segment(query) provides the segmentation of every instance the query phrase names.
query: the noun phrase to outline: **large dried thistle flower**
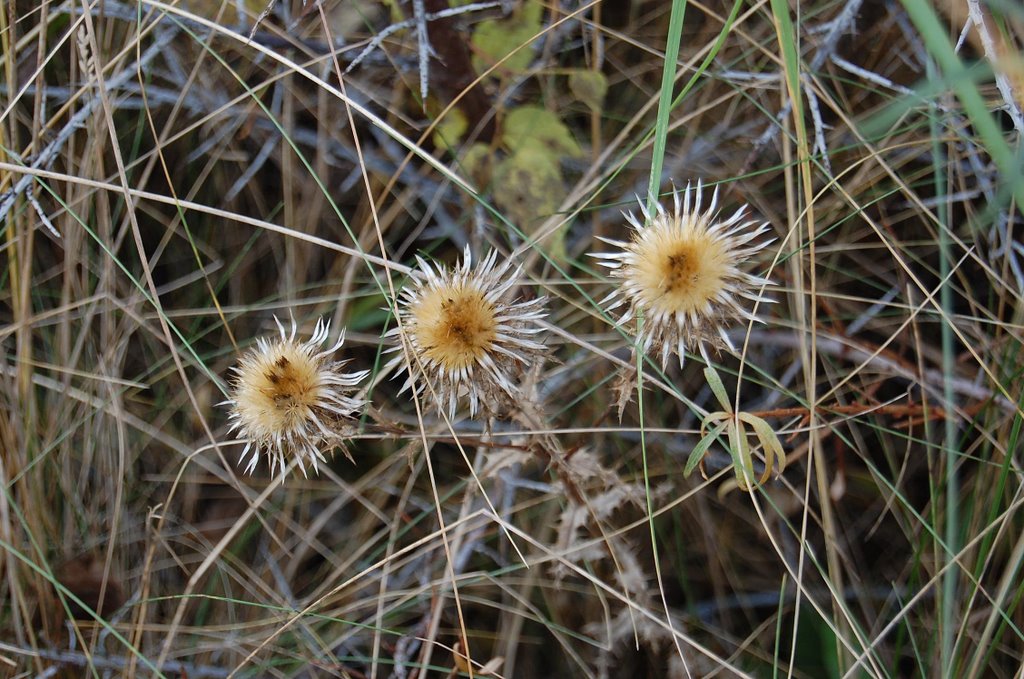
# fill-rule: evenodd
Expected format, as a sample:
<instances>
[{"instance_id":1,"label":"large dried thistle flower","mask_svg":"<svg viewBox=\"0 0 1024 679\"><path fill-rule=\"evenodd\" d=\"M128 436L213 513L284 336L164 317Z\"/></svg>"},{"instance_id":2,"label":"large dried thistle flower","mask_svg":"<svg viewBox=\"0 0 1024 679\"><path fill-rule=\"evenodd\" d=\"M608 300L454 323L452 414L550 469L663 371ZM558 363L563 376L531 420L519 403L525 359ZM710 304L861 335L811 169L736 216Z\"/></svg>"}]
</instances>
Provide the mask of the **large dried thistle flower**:
<instances>
[{"instance_id":1,"label":"large dried thistle flower","mask_svg":"<svg viewBox=\"0 0 1024 679\"><path fill-rule=\"evenodd\" d=\"M659 203L653 216L641 203L642 223L631 213L624 215L634 230L630 242L599 238L619 249L609 253L594 253L621 283L603 302L609 312L625 304L629 306L620 318L618 323L623 326L632 321L640 323L639 343L645 353L652 351L659 355L663 369L667 367L670 355L675 352L682 367L687 349L704 351L705 343L719 350L725 345L734 350L726 330L736 320L758 320L745 306L746 301L768 301L761 296L761 288L772 284L767 279L745 272L740 268L744 262L774 240L755 241L770 228L768 224L745 219L746 206L742 206L727 219L719 221L717 186L706 210L702 211L702 185L698 180L696 187L674 192L674 212L670 213Z\"/></svg>"},{"instance_id":2,"label":"large dried thistle flower","mask_svg":"<svg viewBox=\"0 0 1024 679\"><path fill-rule=\"evenodd\" d=\"M401 352L390 361L389 366L405 368L410 372L402 390L412 388L417 395L425 393L435 396L438 410L446 410L453 418L460 397L468 397L471 417L482 407L493 414L521 397L515 376L518 369L533 362L545 347L533 339L541 330L539 322L546 314L544 307L546 298L510 299L523 271L508 261L497 265L497 251L492 251L475 268L467 245L461 265L451 269L429 263L417 256L418 267L403 290L398 305L399 325L387 333L387 337L400 341L404 338L407 356L401 343L388 351Z\"/></svg>"},{"instance_id":3,"label":"large dried thistle flower","mask_svg":"<svg viewBox=\"0 0 1024 679\"><path fill-rule=\"evenodd\" d=\"M275 316L280 337L257 339L256 346L250 349L233 369L231 397L225 404L230 406L231 431L237 431L237 439L246 441L239 463L249 457L245 472L252 473L263 452L269 459L272 476L279 465L283 477L287 468L286 457L295 456L304 475L308 463L318 474L318 462L326 462L323 449L343 445L344 435L353 418L366 404L364 400L351 394L358 383L367 375L367 371L348 373L341 371L347 361L335 361L331 358L344 342L344 331L332 347L321 349L329 334L329 324L319 319L311 337L305 342L296 341L296 325L293 319L290 335Z\"/></svg>"}]
</instances>

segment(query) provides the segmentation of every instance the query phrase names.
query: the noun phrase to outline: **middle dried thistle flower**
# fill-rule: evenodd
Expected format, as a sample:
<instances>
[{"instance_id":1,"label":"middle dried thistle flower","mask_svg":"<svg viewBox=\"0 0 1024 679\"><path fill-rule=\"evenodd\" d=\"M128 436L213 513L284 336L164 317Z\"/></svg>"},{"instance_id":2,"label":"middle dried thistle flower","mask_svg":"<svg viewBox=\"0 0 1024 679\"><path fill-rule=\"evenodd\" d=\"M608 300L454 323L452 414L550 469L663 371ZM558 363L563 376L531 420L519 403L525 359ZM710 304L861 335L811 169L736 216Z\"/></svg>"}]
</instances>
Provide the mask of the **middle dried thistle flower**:
<instances>
[{"instance_id":1,"label":"middle dried thistle flower","mask_svg":"<svg viewBox=\"0 0 1024 679\"><path fill-rule=\"evenodd\" d=\"M515 377L517 370L531 362L544 350L544 345L531 339L543 330L538 323L546 314L544 296L528 300L510 299L523 271L507 262L497 265L497 251L492 251L474 268L468 246L460 266L451 269L429 263L417 256L418 268L402 292L398 308L401 324L387 333L387 337L407 340L408 360L400 345L388 350L401 353L390 360L389 367L405 367L410 373L401 391L412 388L416 394L433 394L439 410L447 410L449 417L454 417L460 396L468 397L471 417L482 407L494 414L521 396Z\"/></svg>"},{"instance_id":2,"label":"middle dried thistle flower","mask_svg":"<svg viewBox=\"0 0 1024 679\"><path fill-rule=\"evenodd\" d=\"M740 266L775 239L754 242L769 229L769 224L745 219L746 206L742 206L727 219L719 220L717 186L706 210L702 211L702 187L699 181L694 189L688 184L681 197L679 191L674 192L674 210L671 214L659 203L653 216L642 204L643 224L632 213L624 215L634 230L629 243L604 238L600 239L618 248L616 252L592 254L611 270L610 275L621 280L621 285L604 300L608 312L624 304L629 306L618 321L621 326L643 317L638 341L644 352L654 351L660 355L662 367L666 369L671 354L675 352L682 367L687 349L704 351L705 343L717 349L727 346L733 348L726 332L729 323L740 320L757 321L753 313L745 308L745 302L768 302L761 294L762 287L773 285L768 279L745 272Z\"/></svg>"},{"instance_id":3,"label":"middle dried thistle flower","mask_svg":"<svg viewBox=\"0 0 1024 679\"><path fill-rule=\"evenodd\" d=\"M352 393L368 371L346 373L341 370L347 361L331 360L344 341L344 331L335 344L325 350L321 348L329 334L329 324L319 319L311 337L305 343L296 339L297 327L293 319L290 335L275 316L279 332L278 338L259 338L255 347L250 349L233 369L234 376L230 400L224 402L231 407L231 427L246 444L241 454L240 463L248 456L245 472L252 473L263 451L268 456L272 476L278 467L284 476L289 455L296 457L304 476L308 464L318 473L318 462L326 462L322 450L334 446L343 447L346 429L366 404L364 399Z\"/></svg>"}]
</instances>

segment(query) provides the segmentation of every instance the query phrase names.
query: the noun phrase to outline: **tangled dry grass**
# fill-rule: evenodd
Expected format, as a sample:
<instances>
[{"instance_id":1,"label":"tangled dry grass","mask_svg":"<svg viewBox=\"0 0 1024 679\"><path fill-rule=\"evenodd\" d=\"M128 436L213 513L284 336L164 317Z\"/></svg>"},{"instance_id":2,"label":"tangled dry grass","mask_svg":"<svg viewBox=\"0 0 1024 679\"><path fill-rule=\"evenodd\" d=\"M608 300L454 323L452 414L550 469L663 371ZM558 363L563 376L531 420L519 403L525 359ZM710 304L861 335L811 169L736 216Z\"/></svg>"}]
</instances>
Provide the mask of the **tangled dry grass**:
<instances>
[{"instance_id":1,"label":"tangled dry grass","mask_svg":"<svg viewBox=\"0 0 1024 679\"><path fill-rule=\"evenodd\" d=\"M0 676L375 677L1022 676L1024 523L1021 457L1024 257L1020 228L1024 11L1008 0L579 1L324 0L320 3L195 0L13 0L0 6L0 484ZM770 278L775 302L727 330L729 349L677 363L635 354L635 328L599 304L617 284L588 256L633 229L621 214L699 178L716 187L726 216L745 203L776 240L749 263L751 276ZM517 398L471 418L466 401L440 410L406 390L384 342L417 255L453 266L467 247L477 259L493 249L523 270L509 292L524 305L545 296L544 355L514 365ZM306 338L320 316L346 331L346 370L370 370L354 398L369 404L350 425L347 453L319 465L319 475L242 474L226 408L232 364L261 338L277 333L273 318L294 318ZM710 440L703 423L741 415L770 429ZM788 463L760 479L774 436ZM752 475L732 474L735 459L749 460ZM692 472L695 450L707 477Z\"/></svg>"}]
</instances>

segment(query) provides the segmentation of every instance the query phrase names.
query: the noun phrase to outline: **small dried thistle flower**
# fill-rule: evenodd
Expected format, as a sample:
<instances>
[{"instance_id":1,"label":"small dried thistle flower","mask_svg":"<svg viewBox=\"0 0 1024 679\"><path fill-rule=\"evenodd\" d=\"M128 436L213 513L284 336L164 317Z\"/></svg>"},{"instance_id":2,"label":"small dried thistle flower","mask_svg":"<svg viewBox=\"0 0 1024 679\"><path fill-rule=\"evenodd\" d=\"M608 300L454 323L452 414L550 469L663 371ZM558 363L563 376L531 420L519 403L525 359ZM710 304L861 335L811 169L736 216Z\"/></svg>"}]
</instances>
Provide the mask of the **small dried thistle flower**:
<instances>
[{"instance_id":1,"label":"small dried thistle flower","mask_svg":"<svg viewBox=\"0 0 1024 679\"><path fill-rule=\"evenodd\" d=\"M446 409L453 418L460 397L468 396L471 417L482 407L495 413L521 396L514 378L517 365L527 365L543 351L544 346L532 338L542 330L538 323L545 315L545 297L512 301L508 299L523 271L507 262L497 266L497 254L494 250L474 268L468 246L461 265L451 269L432 265L417 256L418 269L402 292L398 308L401 323L385 336L401 341L404 336L409 352L408 363L404 352L393 358L388 367L406 367L410 373L401 391L412 388L416 394L434 393L439 411ZM401 344L388 351L402 352Z\"/></svg>"},{"instance_id":2,"label":"small dried thistle flower","mask_svg":"<svg viewBox=\"0 0 1024 679\"><path fill-rule=\"evenodd\" d=\"M639 340L644 352L654 351L660 355L662 367L667 367L671 353L676 352L682 367L687 349L704 351L705 343L717 349L727 346L733 348L726 332L728 323L742 319L758 321L744 306L743 300L766 302L759 289L772 283L766 279L740 270L743 263L775 239L753 242L769 229L767 222L750 229L757 221L744 220L746 206L741 207L726 220L718 221L716 188L707 210L701 211L702 186L699 180L694 189L688 184L681 198L679 191L674 192L674 212L670 214L659 204L653 217L641 203L644 223L628 212L625 217L635 230L629 243L601 238L605 242L618 247L620 251L594 254L622 284L601 303L611 302L608 312L628 303L628 307L619 320L620 325L643 317Z\"/></svg>"},{"instance_id":3,"label":"small dried thistle flower","mask_svg":"<svg viewBox=\"0 0 1024 679\"><path fill-rule=\"evenodd\" d=\"M255 347L249 350L234 368L231 397L225 404L230 405L231 432L237 430L239 439L247 440L238 463L249 457L245 472L252 473L263 451L268 456L272 475L279 465L283 476L287 468L286 457L294 454L304 475L307 463L318 473L318 462L326 462L322 449L343 443L343 432L352 417L365 406L365 401L352 395L353 390L369 371L346 373L341 370L345 363L330 359L344 341L344 331L332 347L320 350L329 335L329 324L319 319L310 339L302 343L296 340L296 325L293 319L290 335L275 316L280 336L275 338L259 338Z\"/></svg>"}]
</instances>

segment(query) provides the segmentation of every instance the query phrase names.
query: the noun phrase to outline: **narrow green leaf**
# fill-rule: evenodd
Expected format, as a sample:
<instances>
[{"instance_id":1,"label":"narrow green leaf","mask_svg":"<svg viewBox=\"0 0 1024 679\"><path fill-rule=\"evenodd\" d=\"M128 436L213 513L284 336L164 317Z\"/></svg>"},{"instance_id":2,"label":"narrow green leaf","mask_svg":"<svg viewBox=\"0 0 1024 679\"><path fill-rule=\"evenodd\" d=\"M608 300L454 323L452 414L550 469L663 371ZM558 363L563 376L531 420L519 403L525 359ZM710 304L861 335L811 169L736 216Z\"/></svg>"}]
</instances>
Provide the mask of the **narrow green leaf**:
<instances>
[{"instance_id":1,"label":"narrow green leaf","mask_svg":"<svg viewBox=\"0 0 1024 679\"><path fill-rule=\"evenodd\" d=\"M778 459L778 473L782 472L786 465L786 457L781 443L771 426L762 418L746 413L742 413L738 416L745 422L752 426L756 435L764 450L767 472L771 470L774 460Z\"/></svg>"},{"instance_id":2,"label":"narrow green leaf","mask_svg":"<svg viewBox=\"0 0 1024 679\"><path fill-rule=\"evenodd\" d=\"M738 487L745 492L753 487L753 466L745 433L742 429L739 419L733 419L728 427L730 446L730 452L732 459Z\"/></svg>"},{"instance_id":3,"label":"narrow green leaf","mask_svg":"<svg viewBox=\"0 0 1024 679\"><path fill-rule=\"evenodd\" d=\"M654 213L660 188L669 123L669 117L673 104L673 90L681 40L683 21L687 0L673 0L666 46L657 117L655 127L647 201L648 213Z\"/></svg>"},{"instance_id":4,"label":"narrow green leaf","mask_svg":"<svg viewBox=\"0 0 1024 679\"><path fill-rule=\"evenodd\" d=\"M728 422L722 422L710 430L696 445L690 455L684 468L684 477L688 478L703 458L709 448L718 438L728 424Z\"/></svg>"},{"instance_id":5,"label":"narrow green leaf","mask_svg":"<svg viewBox=\"0 0 1024 679\"><path fill-rule=\"evenodd\" d=\"M723 408L724 411L730 414L734 412L723 384L716 370L713 367L709 366L704 369L704 374L709 386Z\"/></svg>"},{"instance_id":6,"label":"narrow green leaf","mask_svg":"<svg viewBox=\"0 0 1024 679\"><path fill-rule=\"evenodd\" d=\"M1019 153L1015 153L991 113L967 68L961 61L949 36L948 29L941 24L932 0L902 0L902 4L919 32L926 47L942 70L950 80L954 91L985 148L1003 175L1003 179L1019 203L1024 203L1024 190Z\"/></svg>"}]
</instances>

